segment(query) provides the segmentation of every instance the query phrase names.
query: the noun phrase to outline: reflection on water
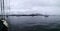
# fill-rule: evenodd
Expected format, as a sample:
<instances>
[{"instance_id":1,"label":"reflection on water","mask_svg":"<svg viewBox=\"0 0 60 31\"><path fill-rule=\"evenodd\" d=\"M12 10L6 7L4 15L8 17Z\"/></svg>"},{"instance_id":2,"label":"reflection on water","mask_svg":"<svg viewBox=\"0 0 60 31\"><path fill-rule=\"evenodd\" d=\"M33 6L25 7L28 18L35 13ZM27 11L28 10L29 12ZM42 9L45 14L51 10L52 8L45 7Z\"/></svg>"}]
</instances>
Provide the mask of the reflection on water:
<instances>
[{"instance_id":1,"label":"reflection on water","mask_svg":"<svg viewBox=\"0 0 60 31\"><path fill-rule=\"evenodd\" d=\"M50 30L54 31L55 30L56 31L60 29L60 16L48 16L50 17L37 16L31 17L33 16L22 16L18 17L14 16L10 16L6 19L8 19L9 26L9 30L12 31L52 31Z\"/></svg>"}]
</instances>

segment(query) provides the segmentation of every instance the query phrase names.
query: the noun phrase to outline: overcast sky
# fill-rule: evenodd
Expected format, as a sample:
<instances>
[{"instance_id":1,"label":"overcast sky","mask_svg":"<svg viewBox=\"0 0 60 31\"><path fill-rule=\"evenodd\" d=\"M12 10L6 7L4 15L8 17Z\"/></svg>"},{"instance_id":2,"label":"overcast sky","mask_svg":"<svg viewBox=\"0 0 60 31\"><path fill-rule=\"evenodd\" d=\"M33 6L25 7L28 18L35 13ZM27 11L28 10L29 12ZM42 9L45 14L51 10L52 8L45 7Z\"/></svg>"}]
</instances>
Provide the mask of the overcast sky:
<instances>
[{"instance_id":1,"label":"overcast sky","mask_svg":"<svg viewBox=\"0 0 60 31\"><path fill-rule=\"evenodd\" d=\"M21 13L19 14L27 13L25 14L34 13L40 13L45 14L56 15L60 15L60 0L6 0L5 3L5 7L8 8L9 8L10 5L10 11L8 12L12 13L16 13L14 14ZM8 10L7 8L6 12ZM10 4L9 5L9 3L10 3Z\"/></svg>"}]
</instances>

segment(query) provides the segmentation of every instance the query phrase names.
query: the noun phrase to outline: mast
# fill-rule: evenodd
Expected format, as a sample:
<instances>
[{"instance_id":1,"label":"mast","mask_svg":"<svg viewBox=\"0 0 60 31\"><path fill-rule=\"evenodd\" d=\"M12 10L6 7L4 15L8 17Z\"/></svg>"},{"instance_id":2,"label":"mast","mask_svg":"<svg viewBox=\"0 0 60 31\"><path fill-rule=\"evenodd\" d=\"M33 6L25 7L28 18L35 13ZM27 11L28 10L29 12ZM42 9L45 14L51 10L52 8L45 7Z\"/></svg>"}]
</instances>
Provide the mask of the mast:
<instances>
[{"instance_id":1,"label":"mast","mask_svg":"<svg viewBox=\"0 0 60 31\"><path fill-rule=\"evenodd\" d=\"M1 11L2 19L6 18L2 15L6 14L4 12L4 0L1 0Z\"/></svg>"},{"instance_id":2,"label":"mast","mask_svg":"<svg viewBox=\"0 0 60 31\"><path fill-rule=\"evenodd\" d=\"M4 16L4 0L2 0L2 7L3 9L2 12Z\"/></svg>"}]
</instances>

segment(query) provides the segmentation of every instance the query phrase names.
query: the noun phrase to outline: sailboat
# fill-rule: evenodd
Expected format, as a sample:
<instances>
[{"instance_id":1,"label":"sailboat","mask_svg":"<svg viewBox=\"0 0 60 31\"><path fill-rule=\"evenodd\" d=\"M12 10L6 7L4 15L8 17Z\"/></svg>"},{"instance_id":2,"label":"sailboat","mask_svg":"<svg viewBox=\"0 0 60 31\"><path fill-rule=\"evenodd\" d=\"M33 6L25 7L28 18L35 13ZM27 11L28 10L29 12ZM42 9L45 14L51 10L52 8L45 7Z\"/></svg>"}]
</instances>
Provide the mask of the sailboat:
<instances>
[{"instance_id":1,"label":"sailboat","mask_svg":"<svg viewBox=\"0 0 60 31\"><path fill-rule=\"evenodd\" d=\"M5 16L2 15L4 15L4 0L1 0L1 14L2 16L0 16L0 28L1 26L0 31L8 31L8 26L7 28L6 23Z\"/></svg>"}]
</instances>

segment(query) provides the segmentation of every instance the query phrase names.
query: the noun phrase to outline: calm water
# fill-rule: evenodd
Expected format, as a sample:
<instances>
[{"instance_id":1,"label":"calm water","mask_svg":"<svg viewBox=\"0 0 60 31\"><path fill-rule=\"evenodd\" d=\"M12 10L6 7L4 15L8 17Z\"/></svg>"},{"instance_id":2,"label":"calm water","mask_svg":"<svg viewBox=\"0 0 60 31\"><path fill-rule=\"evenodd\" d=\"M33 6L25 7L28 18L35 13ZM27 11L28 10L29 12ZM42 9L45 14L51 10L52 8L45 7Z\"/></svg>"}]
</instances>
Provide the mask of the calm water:
<instances>
[{"instance_id":1,"label":"calm water","mask_svg":"<svg viewBox=\"0 0 60 31\"><path fill-rule=\"evenodd\" d=\"M38 31L40 30L40 31L43 30L43 29L53 29L53 28L57 28L60 29L59 26L60 26L60 16L49 16L49 17L44 17L44 16L34 16L33 18L32 16L20 16L20 17L17 16L17 17L16 16L10 16L7 18L8 19L8 23L9 23L9 29L10 31L28 31L31 30L32 31L33 30L33 31L35 30L38 29ZM38 28L39 26L40 28ZM41 28L43 28L42 30ZM32 27L35 27L35 28ZM35 28L36 28L36 29ZM41 29L41 30L40 30Z\"/></svg>"}]
</instances>

